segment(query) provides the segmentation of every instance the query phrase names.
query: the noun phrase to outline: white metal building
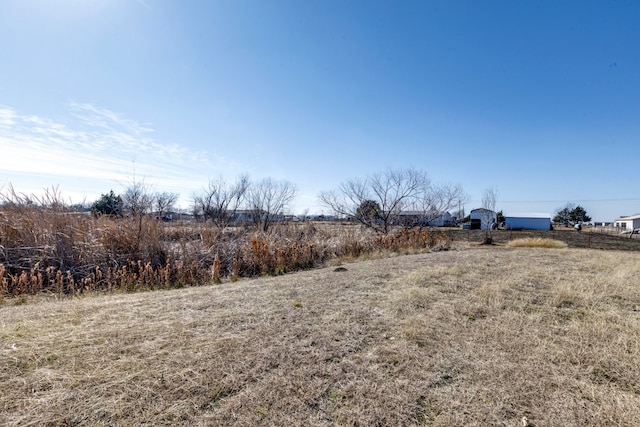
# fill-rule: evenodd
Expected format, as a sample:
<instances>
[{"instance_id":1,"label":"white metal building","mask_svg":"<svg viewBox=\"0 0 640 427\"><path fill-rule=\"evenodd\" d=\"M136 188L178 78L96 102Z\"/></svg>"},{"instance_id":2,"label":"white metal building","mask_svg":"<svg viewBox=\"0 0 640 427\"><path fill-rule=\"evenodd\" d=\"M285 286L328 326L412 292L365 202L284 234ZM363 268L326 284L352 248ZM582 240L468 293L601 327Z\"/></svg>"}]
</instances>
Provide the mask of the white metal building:
<instances>
[{"instance_id":1,"label":"white metal building","mask_svg":"<svg viewBox=\"0 0 640 427\"><path fill-rule=\"evenodd\" d=\"M621 229L626 230L631 230L640 228L640 214L629 216L622 216L615 221L615 226Z\"/></svg>"},{"instance_id":2,"label":"white metal building","mask_svg":"<svg viewBox=\"0 0 640 427\"><path fill-rule=\"evenodd\" d=\"M496 220L496 213L491 210L483 208L479 208L471 210L470 215L471 229L475 229L490 230L491 226Z\"/></svg>"},{"instance_id":3,"label":"white metal building","mask_svg":"<svg viewBox=\"0 0 640 427\"><path fill-rule=\"evenodd\" d=\"M529 230L551 230L551 217L549 214L533 213L527 213L525 214L519 214L505 215L505 222L508 228L515 230L520 230L524 229Z\"/></svg>"}]
</instances>

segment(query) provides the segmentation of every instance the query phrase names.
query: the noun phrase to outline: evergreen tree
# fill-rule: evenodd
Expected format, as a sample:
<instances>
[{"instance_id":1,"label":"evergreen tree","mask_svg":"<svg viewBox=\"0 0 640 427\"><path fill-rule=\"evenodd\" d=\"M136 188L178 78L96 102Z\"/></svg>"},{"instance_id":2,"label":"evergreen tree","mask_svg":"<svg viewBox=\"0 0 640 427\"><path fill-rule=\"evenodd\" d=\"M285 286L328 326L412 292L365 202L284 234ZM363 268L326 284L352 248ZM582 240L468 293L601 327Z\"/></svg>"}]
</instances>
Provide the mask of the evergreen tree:
<instances>
[{"instance_id":1,"label":"evergreen tree","mask_svg":"<svg viewBox=\"0 0 640 427\"><path fill-rule=\"evenodd\" d=\"M380 218L381 214L381 209L379 205L376 201L372 200L364 200L356 210L356 217L368 221L374 221Z\"/></svg>"},{"instance_id":2,"label":"evergreen tree","mask_svg":"<svg viewBox=\"0 0 640 427\"><path fill-rule=\"evenodd\" d=\"M102 194L100 198L92 204L91 208L91 212L95 215L99 215L122 216L123 212L123 202L121 196L115 194L112 189L108 194Z\"/></svg>"},{"instance_id":3,"label":"evergreen tree","mask_svg":"<svg viewBox=\"0 0 640 427\"><path fill-rule=\"evenodd\" d=\"M585 222L589 222L592 218L588 216L586 210L579 205L576 206L570 203L569 203L557 211L553 219L554 222L567 224L572 223L572 224Z\"/></svg>"},{"instance_id":4,"label":"evergreen tree","mask_svg":"<svg viewBox=\"0 0 640 427\"><path fill-rule=\"evenodd\" d=\"M588 216L586 210L582 207L578 205L570 212L570 220L575 223L589 222L592 218Z\"/></svg>"}]
</instances>

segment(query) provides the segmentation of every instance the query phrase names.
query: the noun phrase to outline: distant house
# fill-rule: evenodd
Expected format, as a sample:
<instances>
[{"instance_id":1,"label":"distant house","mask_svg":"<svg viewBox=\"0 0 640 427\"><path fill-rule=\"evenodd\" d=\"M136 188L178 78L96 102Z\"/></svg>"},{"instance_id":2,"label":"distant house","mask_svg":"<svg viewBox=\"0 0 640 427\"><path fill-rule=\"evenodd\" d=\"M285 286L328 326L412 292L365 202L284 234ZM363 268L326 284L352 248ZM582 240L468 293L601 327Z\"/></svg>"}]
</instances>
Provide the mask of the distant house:
<instances>
[{"instance_id":1,"label":"distant house","mask_svg":"<svg viewBox=\"0 0 640 427\"><path fill-rule=\"evenodd\" d=\"M529 213L527 214L519 214L505 215L506 228L514 230L551 230L551 217L549 214L537 213Z\"/></svg>"},{"instance_id":2,"label":"distant house","mask_svg":"<svg viewBox=\"0 0 640 427\"><path fill-rule=\"evenodd\" d=\"M492 224L496 221L497 214L493 211L485 208L479 208L471 210L470 215L470 229L478 229L487 230L491 229Z\"/></svg>"},{"instance_id":3,"label":"distant house","mask_svg":"<svg viewBox=\"0 0 640 427\"><path fill-rule=\"evenodd\" d=\"M228 211L228 214L231 215L231 224L237 226L246 224L250 224L258 222L258 220L266 215L266 212L258 210L248 209L250 210L244 210ZM272 219L276 221L282 220L279 217L277 218Z\"/></svg>"},{"instance_id":4,"label":"distant house","mask_svg":"<svg viewBox=\"0 0 640 427\"><path fill-rule=\"evenodd\" d=\"M615 226L621 229L626 230L632 230L640 228L640 214L629 216L622 216L615 220Z\"/></svg>"},{"instance_id":5,"label":"distant house","mask_svg":"<svg viewBox=\"0 0 640 427\"><path fill-rule=\"evenodd\" d=\"M454 222L453 218L449 212L441 212L435 211L431 212L419 211L403 211L398 214L398 220L397 218L398 225L411 226L428 226L437 227L452 226Z\"/></svg>"},{"instance_id":6,"label":"distant house","mask_svg":"<svg viewBox=\"0 0 640 427\"><path fill-rule=\"evenodd\" d=\"M168 222L171 221L185 221L194 220L194 215L183 212L168 211L170 212L152 212L150 215L156 219Z\"/></svg>"},{"instance_id":7,"label":"distant house","mask_svg":"<svg viewBox=\"0 0 640 427\"><path fill-rule=\"evenodd\" d=\"M190 221L192 221L196 219L195 215L183 212L178 212L180 213L172 214L172 216L173 220Z\"/></svg>"}]
</instances>

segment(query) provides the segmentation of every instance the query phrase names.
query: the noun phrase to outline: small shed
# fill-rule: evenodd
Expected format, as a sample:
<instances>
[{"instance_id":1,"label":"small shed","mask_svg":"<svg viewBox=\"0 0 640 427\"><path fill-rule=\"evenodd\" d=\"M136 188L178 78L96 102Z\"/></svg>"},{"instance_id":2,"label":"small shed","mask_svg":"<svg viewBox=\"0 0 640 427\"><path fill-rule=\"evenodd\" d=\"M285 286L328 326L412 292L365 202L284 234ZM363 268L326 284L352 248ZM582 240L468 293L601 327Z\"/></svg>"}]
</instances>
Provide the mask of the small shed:
<instances>
[{"instance_id":1,"label":"small shed","mask_svg":"<svg viewBox=\"0 0 640 427\"><path fill-rule=\"evenodd\" d=\"M615 221L615 226L623 230L632 230L640 228L640 214L629 216L622 216Z\"/></svg>"},{"instance_id":2,"label":"small shed","mask_svg":"<svg viewBox=\"0 0 640 427\"><path fill-rule=\"evenodd\" d=\"M549 214L535 213L526 213L524 214L519 214L505 215L505 221L507 228L515 230L551 230L551 217Z\"/></svg>"}]
</instances>

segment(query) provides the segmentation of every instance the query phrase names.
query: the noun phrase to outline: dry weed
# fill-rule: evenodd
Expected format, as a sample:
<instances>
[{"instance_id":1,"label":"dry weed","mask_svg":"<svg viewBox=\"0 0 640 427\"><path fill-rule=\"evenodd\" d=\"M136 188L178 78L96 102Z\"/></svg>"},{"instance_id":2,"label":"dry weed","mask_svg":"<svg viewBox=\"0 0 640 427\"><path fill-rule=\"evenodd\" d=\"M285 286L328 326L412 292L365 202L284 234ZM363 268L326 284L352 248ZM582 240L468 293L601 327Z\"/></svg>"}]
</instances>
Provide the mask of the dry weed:
<instances>
[{"instance_id":1,"label":"dry weed","mask_svg":"<svg viewBox=\"0 0 640 427\"><path fill-rule=\"evenodd\" d=\"M231 228L224 230L207 223L168 224L145 216L129 218L94 217L69 211L63 203L46 199L41 205L28 204L16 194L12 200L0 208L0 296L15 296L42 292L73 295L96 291L135 291L200 285L212 282L234 281L242 277L277 275L320 266L333 259L358 259L362 257L380 257L391 252L406 253L448 248L449 238L439 233L401 230L397 233L382 237L352 225L276 224L268 234L246 228Z\"/></svg>"},{"instance_id":2,"label":"dry weed","mask_svg":"<svg viewBox=\"0 0 640 427\"><path fill-rule=\"evenodd\" d=\"M566 248L568 245L564 242L557 240L546 238L532 237L526 238L516 239L508 242L506 246L513 247L529 247L552 248Z\"/></svg>"}]
</instances>

